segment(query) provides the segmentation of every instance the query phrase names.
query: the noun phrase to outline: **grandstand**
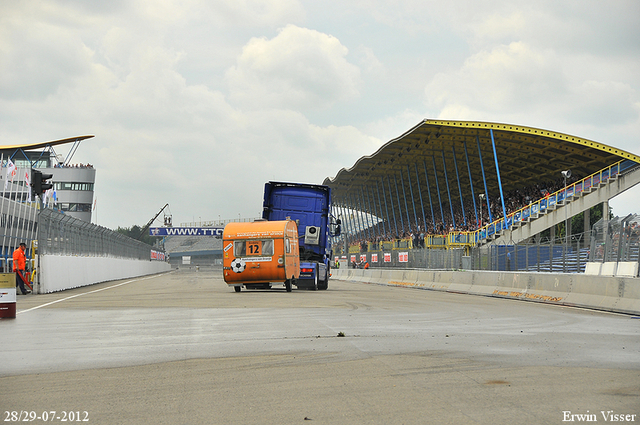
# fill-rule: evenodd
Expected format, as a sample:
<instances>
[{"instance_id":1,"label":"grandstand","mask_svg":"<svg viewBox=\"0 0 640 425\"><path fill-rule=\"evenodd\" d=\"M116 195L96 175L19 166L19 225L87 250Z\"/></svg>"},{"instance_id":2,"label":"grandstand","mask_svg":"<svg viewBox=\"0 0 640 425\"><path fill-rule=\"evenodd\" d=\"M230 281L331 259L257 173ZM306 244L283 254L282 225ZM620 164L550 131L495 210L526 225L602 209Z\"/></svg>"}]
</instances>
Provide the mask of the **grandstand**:
<instances>
[{"instance_id":1,"label":"grandstand","mask_svg":"<svg viewBox=\"0 0 640 425\"><path fill-rule=\"evenodd\" d=\"M611 146L574 136L529 127L487 122L424 120L401 136L385 144L374 155L361 157L352 168L340 170L334 178L326 178L324 183L332 188L333 214L343 219L344 242L349 253L366 252L380 252L391 249L411 249L417 240L422 247L436 249L464 249L466 255L471 255L471 249L486 246L486 263L506 263L495 247L534 244L540 253L540 236L544 231L551 234L548 248L542 249L549 254L549 270L555 270L554 261L559 254L563 259L563 270L568 272L570 259L575 257L576 271L585 269L579 254L589 246L590 212L594 207L601 208L606 221L609 215L608 200L640 182L640 157ZM571 218L579 214L584 216L584 227L575 232L571 228ZM555 241L560 234L565 240Z\"/></svg>"}]
</instances>

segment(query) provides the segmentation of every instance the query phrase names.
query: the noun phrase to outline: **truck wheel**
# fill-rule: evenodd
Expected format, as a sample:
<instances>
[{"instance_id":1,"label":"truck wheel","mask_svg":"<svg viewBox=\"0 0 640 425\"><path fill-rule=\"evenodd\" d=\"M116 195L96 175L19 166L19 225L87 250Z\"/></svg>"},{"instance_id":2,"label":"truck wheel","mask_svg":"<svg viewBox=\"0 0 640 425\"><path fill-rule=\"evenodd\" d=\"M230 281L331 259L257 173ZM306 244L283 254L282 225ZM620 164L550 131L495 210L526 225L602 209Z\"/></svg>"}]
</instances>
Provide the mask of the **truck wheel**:
<instances>
[{"instance_id":1,"label":"truck wheel","mask_svg":"<svg viewBox=\"0 0 640 425\"><path fill-rule=\"evenodd\" d=\"M317 291L319 287L318 283L319 281L318 272L318 268L316 265L314 276L315 274L313 285L310 289L313 291Z\"/></svg>"},{"instance_id":2,"label":"truck wheel","mask_svg":"<svg viewBox=\"0 0 640 425\"><path fill-rule=\"evenodd\" d=\"M287 292L292 292L292 285L291 280L286 280L285 283L285 287Z\"/></svg>"},{"instance_id":3,"label":"truck wheel","mask_svg":"<svg viewBox=\"0 0 640 425\"><path fill-rule=\"evenodd\" d=\"M324 280L320 281L318 287L319 290L327 290L328 288L328 279L329 281L328 271L325 275L325 276Z\"/></svg>"},{"instance_id":4,"label":"truck wheel","mask_svg":"<svg viewBox=\"0 0 640 425\"><path fill-rule=\"evenodd\" d=\"M234 286L235 292L241 292L241 286Z\"/></svg>"}]
</instances>

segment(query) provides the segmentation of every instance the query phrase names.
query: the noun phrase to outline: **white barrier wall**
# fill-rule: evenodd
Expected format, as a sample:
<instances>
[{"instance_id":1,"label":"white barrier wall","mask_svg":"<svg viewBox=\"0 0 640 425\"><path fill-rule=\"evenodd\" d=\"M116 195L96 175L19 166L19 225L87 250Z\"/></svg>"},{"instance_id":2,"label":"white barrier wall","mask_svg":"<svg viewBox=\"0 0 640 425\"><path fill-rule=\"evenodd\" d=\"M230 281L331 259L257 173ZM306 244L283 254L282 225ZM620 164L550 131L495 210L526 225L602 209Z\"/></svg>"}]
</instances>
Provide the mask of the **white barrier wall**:
<instances>
[{"instance_id":1,"label":"white barrier wall","mask_svg":"<svg viewBox=\"0 0 640 425\"><path fill-rule=\"evenodd\" d=\"M640 314L640 278L604 276L593 276L582 274L540 273L475 271L372 269L341 269L331 269L332 279L397 286L406 286L450 292L490 296L596 309L631 314Z\"/></svg>"},{"instance_id":2,"label":"white barrier wall","mask_svg":"<svg viewBox=\"0 0 640 425\"><path fill-rule=\"evenodd\" d=\"M56 255L41 255L40 260L39 293L47 293L84 286L102 282L142 276L169 271L170 267L169 263L160 261L150 261L105 257L60 256Z\"/></svg>"}]
</instances>

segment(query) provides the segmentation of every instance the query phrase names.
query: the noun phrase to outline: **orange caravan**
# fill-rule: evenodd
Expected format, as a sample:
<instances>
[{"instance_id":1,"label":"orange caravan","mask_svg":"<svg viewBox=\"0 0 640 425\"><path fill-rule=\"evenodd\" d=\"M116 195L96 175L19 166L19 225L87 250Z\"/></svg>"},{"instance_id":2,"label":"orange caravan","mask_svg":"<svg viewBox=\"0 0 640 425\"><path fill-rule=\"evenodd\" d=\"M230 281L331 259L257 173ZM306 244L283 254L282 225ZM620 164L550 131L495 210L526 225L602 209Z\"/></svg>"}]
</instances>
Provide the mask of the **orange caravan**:
<instances>
[{"instance_id":1,"label":"orange caravan","mask_svg":"<svg viewBox=\"0 0 640 425\"><path fill-rule=\"evenodd\" d=\"M298 234L297 224L293 221L288 219L283 221L272 221L258 220L253 222L237 223L229 223L225 226L223 234L223 270L224 280L229 286L233 286L236 292L240 292L243 285L248 289L269 288L275 283L283 283L289 293L293 284L300 274Z\"/></svg>"}]
</instances>

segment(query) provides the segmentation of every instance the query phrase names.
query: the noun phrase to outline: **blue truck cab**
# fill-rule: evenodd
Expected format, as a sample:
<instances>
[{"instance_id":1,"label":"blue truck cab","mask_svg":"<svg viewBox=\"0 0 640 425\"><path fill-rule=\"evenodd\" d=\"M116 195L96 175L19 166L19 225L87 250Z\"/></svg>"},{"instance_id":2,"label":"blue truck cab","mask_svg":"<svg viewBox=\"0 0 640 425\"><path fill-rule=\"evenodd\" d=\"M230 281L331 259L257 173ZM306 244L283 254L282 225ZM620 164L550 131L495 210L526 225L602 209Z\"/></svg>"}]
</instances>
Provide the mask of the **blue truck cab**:
<instances>
[{"instance_id":1,"label":"blue truck cab","mask_svg":"<svg viewBox=\"0 0 640 425\"><path fill-rule=\"evenodd\" d=\"M331 245L331 238L340 234L340 220L335 220L331 215L331 191L329 186L297 183L275 182L267 182L265 186L262 218L270 221L290 219L296 221L298 228L300 259L300 277L293 283L299 288L315 290L326 290L328 286L332 254Z\"/></svg>"}]
</instances>

